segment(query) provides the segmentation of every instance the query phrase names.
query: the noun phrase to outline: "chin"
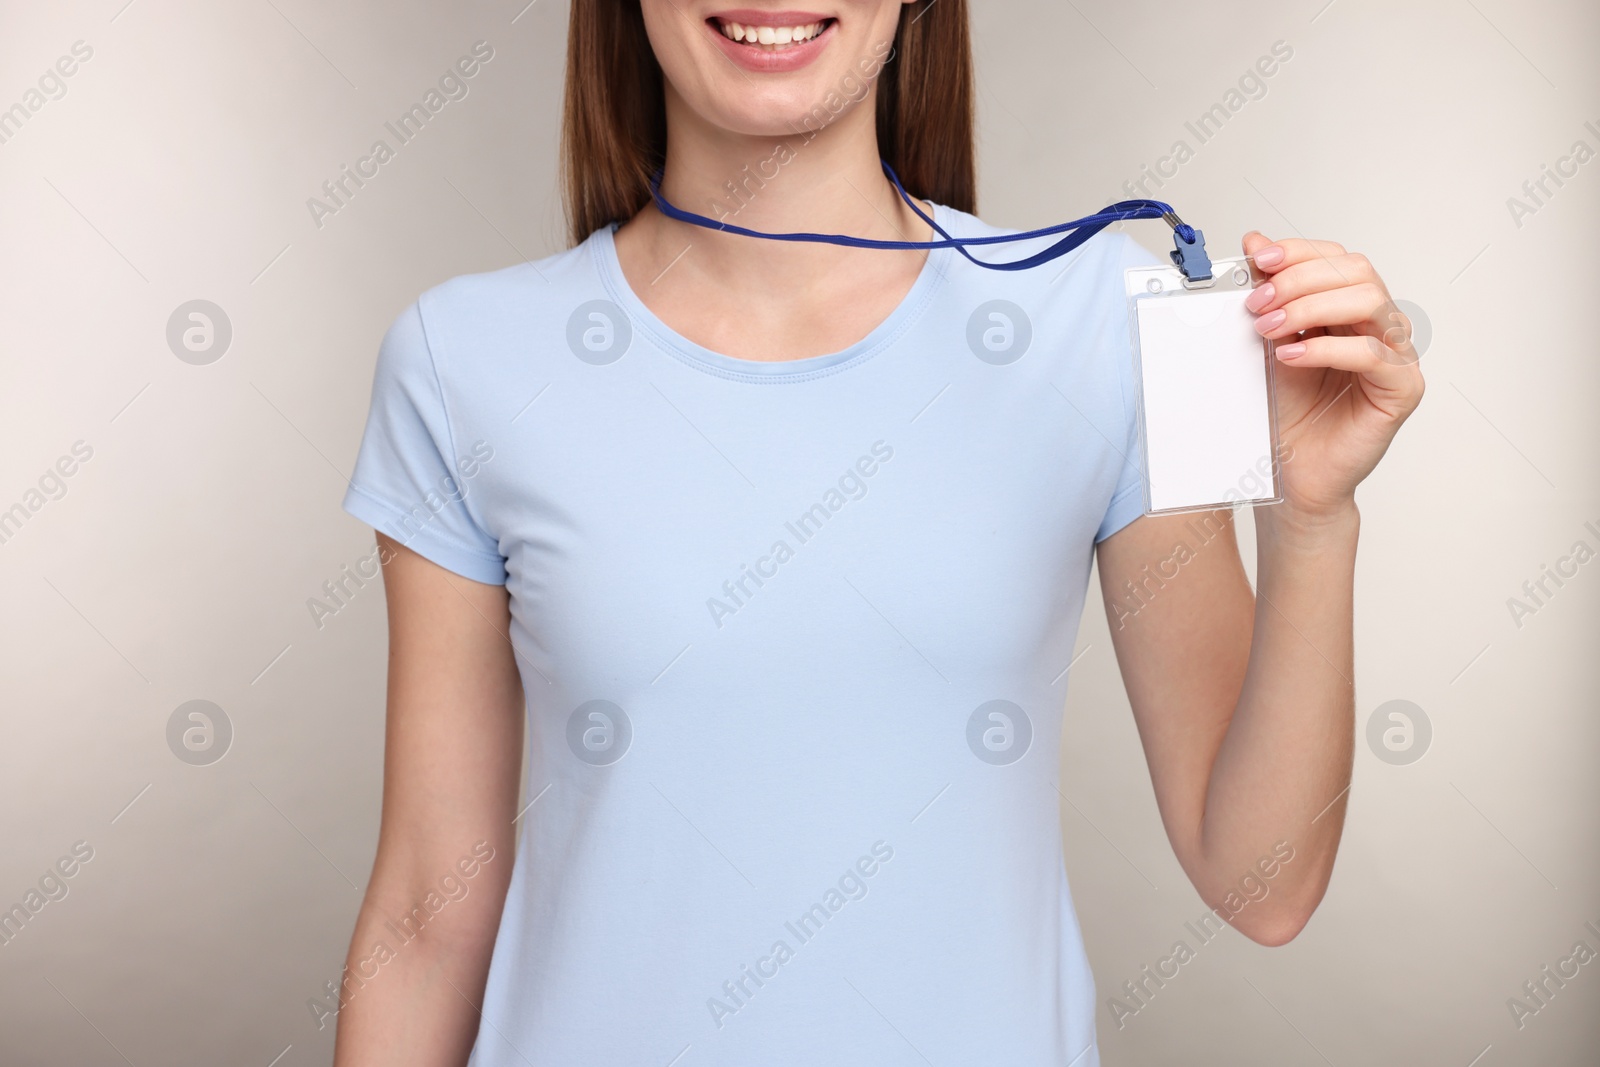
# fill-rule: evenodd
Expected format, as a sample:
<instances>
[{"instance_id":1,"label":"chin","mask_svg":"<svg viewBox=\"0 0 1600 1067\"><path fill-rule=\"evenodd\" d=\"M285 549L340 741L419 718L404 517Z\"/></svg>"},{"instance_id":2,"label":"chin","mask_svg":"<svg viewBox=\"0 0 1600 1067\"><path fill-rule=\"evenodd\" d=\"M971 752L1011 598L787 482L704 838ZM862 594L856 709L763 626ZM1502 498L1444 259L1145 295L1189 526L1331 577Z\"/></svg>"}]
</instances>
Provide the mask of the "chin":
<instances>
[{"instance_id":1,"label":"chin","mask_svg":"<svg viewBox=\"0 0 1600 1067\"><path fill-rule=\"evenodd\" d=\"M836 114L822 104L828 90L820 89L815 92L797 91L768 94L748 94L734 106L720 108L705 117L715 125L735 134L752 137L807 140L835 119Z\"/></svg>"}]
</instances>

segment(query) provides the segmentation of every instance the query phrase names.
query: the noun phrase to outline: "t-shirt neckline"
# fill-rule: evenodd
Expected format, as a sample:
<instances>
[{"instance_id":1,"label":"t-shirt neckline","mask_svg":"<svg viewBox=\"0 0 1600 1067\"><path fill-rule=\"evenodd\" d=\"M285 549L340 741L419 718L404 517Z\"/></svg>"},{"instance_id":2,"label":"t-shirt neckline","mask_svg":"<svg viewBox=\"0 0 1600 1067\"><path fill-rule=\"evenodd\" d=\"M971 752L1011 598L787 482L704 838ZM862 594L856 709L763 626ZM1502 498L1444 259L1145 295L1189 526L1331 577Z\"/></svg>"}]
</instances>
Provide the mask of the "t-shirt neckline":
<instances>
[{"instance_id":1,"label":"t-shirt neckline","mask_svg":"<svg viewBox=\"0 0 1600 1067\"><path fill-rule=\"evenodd\" d=\"M658 347L691 366L721 377L753 382L798 381L835 373L866 361L897 339L919 316L944 277L951 248L930 249L910 289L891 313L865 336L841 351L781 361L758 361L720 353L692 341L673 330L644 304L626 280L616 251L615 234L620 224L614 221L597 229L591 237L599 273L610 298L622 308L636 330L646 333ZM951 210L930 200L934 222L953 234Z\"/></svg>"}]
</instances>

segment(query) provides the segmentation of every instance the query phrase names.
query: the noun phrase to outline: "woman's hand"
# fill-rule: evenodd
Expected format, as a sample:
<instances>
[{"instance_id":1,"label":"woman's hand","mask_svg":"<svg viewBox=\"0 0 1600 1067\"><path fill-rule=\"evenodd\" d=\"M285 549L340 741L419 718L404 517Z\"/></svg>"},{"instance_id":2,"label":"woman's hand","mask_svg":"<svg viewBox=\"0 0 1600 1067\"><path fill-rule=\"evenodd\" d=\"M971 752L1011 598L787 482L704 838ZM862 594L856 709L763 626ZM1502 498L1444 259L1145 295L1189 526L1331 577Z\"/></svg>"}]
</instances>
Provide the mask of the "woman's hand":
<instances>
[{"instance_id":1,"label":"woman's hand","mask_svg":"<svg viewBox=\"0 0 1600 1067\"><path fill-rule=\"evenodd\" d=\"M1354 488L1376 465L1403 422L1417 406L1425 390L1409 320L1400 312L1368 259L1333 242L1296 239L1274 242L1254 230L1243 239L1244 251L1268 277L1246 300L1261 334L1278 342L1276 375L1282 482L1286 515L1312 524L1353 511Z\"/></svg>"}]
</instances>

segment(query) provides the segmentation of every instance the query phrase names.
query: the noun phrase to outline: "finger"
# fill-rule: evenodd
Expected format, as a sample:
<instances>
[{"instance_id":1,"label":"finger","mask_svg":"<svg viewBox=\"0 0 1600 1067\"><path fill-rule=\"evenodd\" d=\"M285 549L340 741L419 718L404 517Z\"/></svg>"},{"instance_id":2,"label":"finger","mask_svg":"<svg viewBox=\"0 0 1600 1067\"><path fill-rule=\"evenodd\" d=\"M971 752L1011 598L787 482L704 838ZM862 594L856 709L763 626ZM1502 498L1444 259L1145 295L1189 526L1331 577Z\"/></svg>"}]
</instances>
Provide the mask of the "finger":
<instances>
[{"instance_id":1,"label":"finger","mask_svg":"<svg viewBox=\"0 0 1600 1067\"><path fill-rule=\"evenodd\" d=\"M1241 242L1242 250L1246 256L1253 256L1259 251L1271 245L1273 241L1259 231L1252 230L1244 235Z\"/></svg>"},{"instance_id":2,"label":"finger","mask_svg":"<svg viewBox=\"0 0 1600 1067\"><path fill-rule=\"evenodd\" d=\"M1342 326L1366 326L1369 332L1380 332L1373 324L1390 299L1380 284L1364 282L1357 284L1305 295L1257 318L1254 326L1265 338L1282 339L1315 327Z\"/></svg>"},{"instance_id":3,"label":"finger","mask_svg":"<svg viewBox=\"0 0 1600 1067\"><path fill-rule=\"evenodd\" d=\"M1348 253L1343 255L1304 261L1285 268L1257 286L1246 301L1246 307L1258 314L1269 312L1303 296L1361 283L1383 284L1367 257L1358 253Z\"/></svg>"},{"instance_id":4,"label":"finger","mask_svg":"<svg viewBox=\"0 0 1600 1067\"><path fill-rule=\"evenodd\" d=\"M1417 363L1421 356L1413 345L1414 327L1410 319L1401 311L1396 303L1391 298L1374 317L1375 336L1389 349L1391 361L1402 364Z\"/></svg>"},{"instance_id":5,"label":"finger","mask_svg":"<svg viewBox=\"0 0 1600 1067\"><path fill-rule=\"evenodd\" d=\"M1262 247L1252 254L1256 266L1269 273L1276 273L1290 266L1313 259L1344 255L1346 251L1343 246L1334 242L1293 238L1275 242Z\"/></svg>"},{"instance_id":6,"label":"finger","mask_svg":"<svg viewBox=\"0 0 1600 1067\"><path fill-rule=\"evenodd\" d=\"M1396 363L1382 342L1372 336L1326 335L1277 346L1274 353L1284 364L1299 367L1321 367L1362 374L1379 387L1402 398L1421 398L1421 373L1412 365Z\"/></svg>"}]
</instances>

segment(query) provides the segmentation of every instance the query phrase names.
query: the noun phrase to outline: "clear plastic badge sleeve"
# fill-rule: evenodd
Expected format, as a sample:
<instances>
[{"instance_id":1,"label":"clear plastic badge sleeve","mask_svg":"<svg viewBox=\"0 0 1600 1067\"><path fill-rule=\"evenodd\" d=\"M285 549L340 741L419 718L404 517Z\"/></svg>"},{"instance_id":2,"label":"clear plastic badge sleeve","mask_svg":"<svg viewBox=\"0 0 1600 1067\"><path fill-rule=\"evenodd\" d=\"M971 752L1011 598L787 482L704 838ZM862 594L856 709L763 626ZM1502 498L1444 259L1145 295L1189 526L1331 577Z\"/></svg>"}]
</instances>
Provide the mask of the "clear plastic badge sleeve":
<instances>
[{"instance_id":1,"label":"clear plastic badge sleeve","mask_svg":"<svg viewBox=\"0 0 1600 1067\"><path fill-rule=\"evenodd\" d=\"M1244 304L1260 274L1252 274L1254 264L1246 258L1215 261L1211 284L1190 288L1176 266L1135 267L1125 272L1137 396L1140 461L1145 490L1145 514L1161 514L1281 501L1275 393L1273 344L1254 330L1255 315Z\"/></svg>"}]
</instances>

